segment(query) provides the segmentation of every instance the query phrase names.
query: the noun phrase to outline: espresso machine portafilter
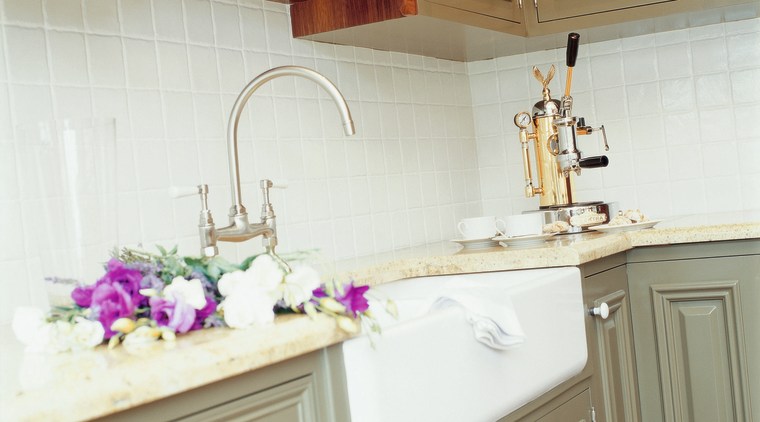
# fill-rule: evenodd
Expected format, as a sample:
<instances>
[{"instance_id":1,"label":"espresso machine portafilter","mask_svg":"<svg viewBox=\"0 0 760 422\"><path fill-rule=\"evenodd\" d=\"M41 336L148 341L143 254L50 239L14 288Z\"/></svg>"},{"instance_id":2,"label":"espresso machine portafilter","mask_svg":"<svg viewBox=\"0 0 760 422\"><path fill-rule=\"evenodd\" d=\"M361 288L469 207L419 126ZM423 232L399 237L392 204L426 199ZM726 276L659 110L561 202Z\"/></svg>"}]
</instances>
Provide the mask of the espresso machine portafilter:
<instances>
[{"instance_id":1,"label":"espresso machine portafilter","mask_svg":"<svg viewBox=\"0 0 760 422\"><path fill-rule=\"evenodd\" d=\"M594 127L586 125L584 117L573 116L573 99L570 94L572 79L572 73L577 57L579 42L579 34L572 33L568 35L568 41L566 53L567 77L564 95L558 100L552 98L548 87L555 74L555 68L553 64L545 77L537 67L533 66L533 75L542 85L542 99L533 106L532 113L520 112L514 117L514 122L519 129L519 138L522 148L525 183L525 196L530 197L538 195L540 199L539 211L544 211L545 222L566 221L571 228L566 232L580 232L591 226L608 222L610 217L610 205L601 201L587 202L579 202L575 201L574 178L580 175L582 169L606 167L610 160L605 156L584 157L578 146L578 137L598 132L602 135L605 150L609 150L604 126ZM532 140L534 147L534 156L535 166L531 165L529 144ZM533 167L537 173L537 184L533 178Z\"/></svg>"}]
</instances>

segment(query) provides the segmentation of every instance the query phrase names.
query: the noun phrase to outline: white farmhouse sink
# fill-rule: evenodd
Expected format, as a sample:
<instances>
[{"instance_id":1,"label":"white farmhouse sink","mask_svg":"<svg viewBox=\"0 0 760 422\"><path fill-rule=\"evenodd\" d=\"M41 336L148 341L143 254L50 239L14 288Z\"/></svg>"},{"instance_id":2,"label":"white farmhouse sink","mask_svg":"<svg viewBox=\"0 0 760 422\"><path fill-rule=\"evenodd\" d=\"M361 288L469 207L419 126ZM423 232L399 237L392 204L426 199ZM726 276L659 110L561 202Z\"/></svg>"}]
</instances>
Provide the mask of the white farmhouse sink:
<instances>
[{"instance_id":1,"label":"white farmhouse sink","mask_svg":"<svg viewBox=\"0 0 760 422\"><path fill-rule=\"evenodd\" d=\"M342 343L352 422L423 421L491 422L506 415L580 372L585 365L587 358L580 274L578 268L556 268L406 279L372 288L397 302L399 310L399 319L395 321L381 311L382 305L373 308L383 326L383 334L374 339L374 349L365 335ZM466 278L508 290L518 319L526 338L523 344L509 350L496 350L476 341L471 326L465 319L465 311L458 306L430 311L430 302L442 291L442 286L456 278Z\"/></svg>"}]
</instances>

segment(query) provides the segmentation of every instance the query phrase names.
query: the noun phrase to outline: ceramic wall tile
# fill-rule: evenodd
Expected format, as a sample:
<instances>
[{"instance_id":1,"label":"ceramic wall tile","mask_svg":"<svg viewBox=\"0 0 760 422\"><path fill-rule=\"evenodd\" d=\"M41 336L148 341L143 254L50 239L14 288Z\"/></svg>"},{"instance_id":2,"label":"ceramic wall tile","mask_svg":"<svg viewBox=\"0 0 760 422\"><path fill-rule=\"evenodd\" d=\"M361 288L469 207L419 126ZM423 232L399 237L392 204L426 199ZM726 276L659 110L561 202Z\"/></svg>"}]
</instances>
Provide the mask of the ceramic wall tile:
<instances>
[{"instance_id":1,"label":"ceramic wall tile","mask_svg":"<svg viewBox=\"0 0 760 422\"><path fill-rule=\"evenodd\" d=\"M84 0L83 5L83 12L85 20L85 27L89 30L99 33L110 34L119 34L121 31L119 20L119 13L117 0Z\"/></svg>"},{"instance_id":2,"label":"ceramic wall tile","mask_svg":"<svg viewBox=\"0 0 760 422\"><path fill-rule=\"evenodd\" d=\"M216 45L220 47L239 49L242 47L242 42L239 18L239 8L235 6L217 2L212 2L212 8L214 24L214 30Z\"/></svg>"},{"instance_id":3,"label":"ceramic wall tile","mask_svg":"<svg viewBox=\"0 0 760 422\"><path fill-rule=\"evenodd\" d=\"M49 65L46 55L46 46L45 33L42 29L34 28L7 26L5 30L5 34L7 46L7 56L6 60L8 64L10 81L18 83L27 83L44 84L50 82Z\"/></svg>"},{"instance_id":4,"label":"ceramic wall tile","mask_svg":"<svg viewBox=\"0 0 760 422\"><path fill-rule=\"evenodd\" d=\"M68 29L82 31L84 28L84 23L82 11L82 4L81 0L60 0L58 1L49 1L44 4L47 23L50 27L64 29Z\"/></svg>"},{"instance_id":5,"label":"ceramic wall tile","mask_svg":"<svg viewBox=\"0 0 760 422\"><path fill-rule=\"evenodd\" d=\"M119 15L122 26L122 31L124 35L131 37L150 38L154 37L155 33L153 25L153 18L152 13L151 0L131 0L128 2L120 2L120 11Z\"/></svg>"},{"instance_id":6,"label":"ceramic wall tile","mask_svg":"<svg viewBox=\"0 0 760 422\"><path fill-rule=\"evenodd\" d=\"M3 15L6 22L13 23L19 23L35 25L41 25L43 22L43 11L42 0L8 0L3 2Z\"/></svg>"},{"instance_id":7,"label":"ceramic wall tile","mask_svg":"<svg viewBox=\"0 0 760 422\"><path fill-rule=\"evenodd\" d=\"M184 17L181 0L153 0L153 15L155 26L155 34L157 39L173 41L185 41Z\"/></svg>"},{"instance_id":8,"label":"ceramic wall tile","mask_svg":"<svg viewBox=\"0 0 760 422\"><path fill-rule=\"evenodd\" d=\"M126 76L123 56L122 51L122 42L120 38L111 36L87 35L86 37L87 47L89 56L88 59L91 83L96 86L121 87L126 87Z\"/></svg>"},{"instance_id":9,"label":"ceramic wall tile","mask_svg":"<svg viewBox=\"0 0 760 422\"><path fill-rule=\"evenodd\" d=\"M143 88L147 89L158 88L158 69L155 42L135 39L124 39L124 46L126 65L127 81L129 88Z\"/></svg>"},{"instance_id":10,"label":"ceramic wall tile","mask_svg":"<svg viewBox=\"0 0 760 422\"><path fill-rule=\"evenodd\" d=\"M50 31L47 33L51 54L51 71L53 83L67 85L87 85L89 82L89 77L87 69L87 61L84 35L80 33Z\"/></svg>"},{"instance_id":11,"label":"ceramic wall tile","mask_svg":"<svg viewBox=\"0 0 760 422\"><path fill-rule=\"evenodd\" d=\"M190 81L188 59L186 45L177 43L161 41L157 42L158 64L161 88L171 90L190 90L191 86Z\"/></svg>"},{"instance_id":12,"label":"ceramic wall tile","mask_svg":"<svg viewBox=\"0 0 760 422\"><path fill-rule=\"evenodd\" d=\"M214 45L214 34L213 19L211 11L211 2L198 0L183 0L183 8L185 15L185 25L188 42L209 45Z\"/></svg>"}]
</instances>

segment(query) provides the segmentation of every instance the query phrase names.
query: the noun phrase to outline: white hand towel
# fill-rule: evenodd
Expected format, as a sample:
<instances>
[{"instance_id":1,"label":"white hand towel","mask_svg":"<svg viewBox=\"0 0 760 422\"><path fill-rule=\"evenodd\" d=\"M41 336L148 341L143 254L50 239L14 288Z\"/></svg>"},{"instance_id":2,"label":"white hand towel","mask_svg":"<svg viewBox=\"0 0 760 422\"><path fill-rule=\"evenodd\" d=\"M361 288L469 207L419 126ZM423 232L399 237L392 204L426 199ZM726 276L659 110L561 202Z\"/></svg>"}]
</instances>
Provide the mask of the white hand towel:
<instances>
[{"instance_id":1,"label":"white hand towel","mask_svg":"<svg viewBox=\"0 0 760 422\"><path fill-rule=\"evenodd\" d=\"M492 348L500 350L506 350L518 347L525 342L525 336L516 314L510 297L504 290L474 283L469 286L444 289L432 305L430 309L438 309L450 306L462 306L466 311L467 321L472 325L475 337L480 342Z\"/></svg>"}]
</instances>

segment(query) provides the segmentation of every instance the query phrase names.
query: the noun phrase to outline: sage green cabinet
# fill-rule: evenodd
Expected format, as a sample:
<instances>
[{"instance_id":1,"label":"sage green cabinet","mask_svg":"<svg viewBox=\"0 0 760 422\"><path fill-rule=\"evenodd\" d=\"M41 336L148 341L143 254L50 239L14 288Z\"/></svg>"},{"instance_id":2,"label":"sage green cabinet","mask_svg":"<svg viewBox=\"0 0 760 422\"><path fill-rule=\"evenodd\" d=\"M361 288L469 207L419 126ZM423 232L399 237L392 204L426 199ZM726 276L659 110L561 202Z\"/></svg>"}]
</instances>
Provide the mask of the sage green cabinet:
<instances>
[{"instance_id":1,"label":"sage green cabinet","mask_svg":"<svg viewBox=\"0 0 760 422\"><path fill-rule=\"evenodd\" d=\"M628 274L630 286L637 364L643 421L679 421L700 422L760 420L760 283L760 240L639 248L629 252ZM751 406L753 395L757 402Z\"/></svg>"},{"instance_id":2,"label":"sage green cabinet","mask_svg":"<svg viewBox=\"0 0 760 422\"><path fill-rule=\"evenodd\" d=\"M590 406L591 402L590 393L588 388L581 393L575 396L569 400L539 419L536 422L591 422L591 417Z\"/></svg>"},{"instance_id":3,"label":"sage green cabinet","mask_svg":"<svg viewBox=\"0 0 760 422\"><path fill-rule=\"evenodd\" d=\"M335 385L331 374L336 364L330 347L263 368L106 417L106 421L164 421L207 422L213 421L298 422L330 422L347 420L344 385Z\"/></svg>"},{"instance_id":4,"label":"sage green cabinet","mask_svg":"<svg viewBox=\"0 0 760 422\"><path fill-rule=\"evenodd\" d=\"M624 254L619 254L609 258L592 262L581 267L584 275L583 285L585 302L589 309L599 308L606 304L610 314L605 318L601 316L590 316L592 327L588 339L589 355L594 367L591 389L596 421L619 422L634 422L640 420L635 357L627 277Z\"/></svg>"}]
</instances>

